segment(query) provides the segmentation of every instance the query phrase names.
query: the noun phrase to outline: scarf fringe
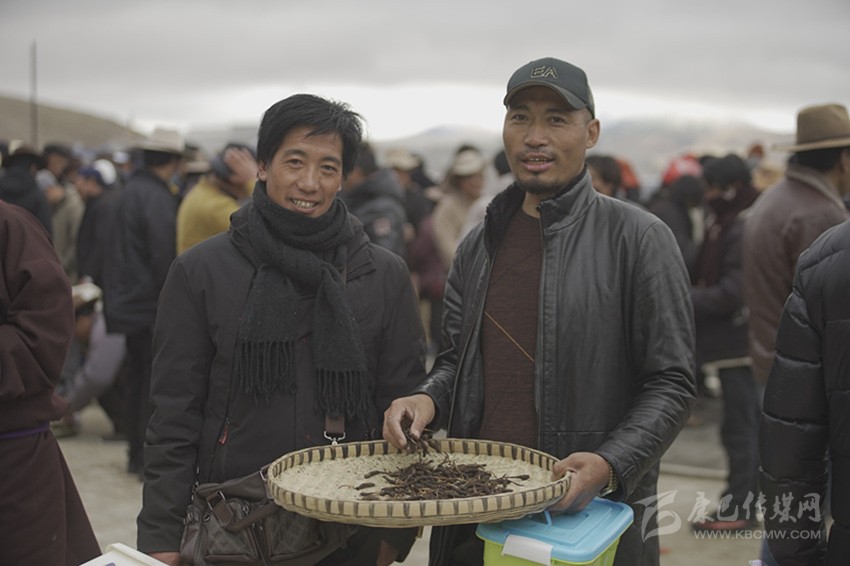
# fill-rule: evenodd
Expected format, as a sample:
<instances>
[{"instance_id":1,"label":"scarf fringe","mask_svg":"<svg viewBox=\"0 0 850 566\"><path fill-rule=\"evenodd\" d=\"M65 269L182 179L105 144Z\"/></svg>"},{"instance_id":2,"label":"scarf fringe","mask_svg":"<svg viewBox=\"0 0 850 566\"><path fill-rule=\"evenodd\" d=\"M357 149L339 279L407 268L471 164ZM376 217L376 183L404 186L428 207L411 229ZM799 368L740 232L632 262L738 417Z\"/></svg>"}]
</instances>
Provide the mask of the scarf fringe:
<instances>
[{"instance_id":1,"label":"scarf fringe","mask_svg":"<svg viewBox=\"0 0 850 566\"><path fill-rule=\"evenodd\" d=\"M340 371L316 369L316 404L318 411L332 418L343 416L349 419L370 414L370 400L363 372L358 370Z\"/></svg>"},{"instance_id":2,"label":"scarf fringe","mask_svg":"<svg viewBox=\"0 0 850 566\"><path fill-rule=\"evenodd\" d=\"M240 387L247 394L251 395L256 400L269 400L276 392L291 393L295 391L294 366L294 342L251 342L243 341L239 346L239 350L236 356L236 370L240 378Z\"/></svg>"}]
</instances>

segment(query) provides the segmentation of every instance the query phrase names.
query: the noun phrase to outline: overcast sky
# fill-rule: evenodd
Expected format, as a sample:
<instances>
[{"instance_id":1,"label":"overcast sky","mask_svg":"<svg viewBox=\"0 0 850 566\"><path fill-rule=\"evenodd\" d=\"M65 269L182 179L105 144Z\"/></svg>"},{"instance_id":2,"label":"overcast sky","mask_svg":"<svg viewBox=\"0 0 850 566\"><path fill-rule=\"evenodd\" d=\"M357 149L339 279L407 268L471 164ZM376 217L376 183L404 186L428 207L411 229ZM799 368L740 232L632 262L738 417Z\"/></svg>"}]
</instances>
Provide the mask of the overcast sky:
<instances>
[{"instance_id":1,"label":"overcast sky","mask_svg":"<svg viewBox=\"0 0 850 566\"><path fill-rule=\"evenodd\" d=\"M276 101L296 92L311 92L347 102L366 118L371 139L381 140L410 135L437 125L454 124L500 130L503 117L502 99L509 74L526 62L544 56L559 57L586 69L604 129L605 120L652 115L685 116L743 120L777 131L793 131L798 108L823 101L850 104L850 0L582 0L452 0L448 1L318 0L145 0L0 0L0 94L30 98L30 45L37 44L37 95L40 102L96 113L148 132L156 123L187 130L258 122L263 111Z\"/></svg>"}]
</instances>

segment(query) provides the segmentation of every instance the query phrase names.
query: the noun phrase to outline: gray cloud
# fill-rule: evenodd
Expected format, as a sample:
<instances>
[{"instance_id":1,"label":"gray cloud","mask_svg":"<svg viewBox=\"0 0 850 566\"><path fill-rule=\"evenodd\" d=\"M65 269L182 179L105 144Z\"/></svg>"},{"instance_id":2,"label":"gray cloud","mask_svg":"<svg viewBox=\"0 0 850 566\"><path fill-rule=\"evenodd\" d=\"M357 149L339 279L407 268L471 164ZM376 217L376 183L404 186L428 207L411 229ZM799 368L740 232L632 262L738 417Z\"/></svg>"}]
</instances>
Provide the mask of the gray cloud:
<instances>
[{"instance_id":1,"label":"gray cloud","mask_svg":"<svg viewBox=\"0 0 850 566\"><path fill-rule=\"evenodd\" d=\"M29 96L29 45L37 40L39 97L46 102L66 105L124 119L216 122L221 96L266 86L270 91L339 85L385 88L433 83L457 83L502 89L513 69L529 60L551 54L585 67L595 90L690 102L726 108L785 112L792 116L801 105L826 101L850 102L850 74L847 70L847 31L850 27L850 4L845 0L761 0L694 3L668 0L574 2L561 0L527 2L482 0L412 2L397 0L224 1L214 0L119 2L104 0L4 0L0 8L0 94ZM255 117L263 108L244 108L245 117ZM417 112L399 100L399 112Z\"/></svg>"}]
</instances>

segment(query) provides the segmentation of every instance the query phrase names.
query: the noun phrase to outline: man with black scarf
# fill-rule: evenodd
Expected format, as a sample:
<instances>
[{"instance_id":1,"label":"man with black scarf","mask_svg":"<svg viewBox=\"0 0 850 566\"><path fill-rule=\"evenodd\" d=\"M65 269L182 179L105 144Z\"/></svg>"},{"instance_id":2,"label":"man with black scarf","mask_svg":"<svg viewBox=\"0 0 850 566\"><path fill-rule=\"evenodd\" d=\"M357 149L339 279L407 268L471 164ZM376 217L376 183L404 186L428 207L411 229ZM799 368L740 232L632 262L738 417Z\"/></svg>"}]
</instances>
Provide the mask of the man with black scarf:
<instances>
[{"instance_id":1,"label":"man with black scarf","mask_svg":"<svg viewBox=\"0 0 850 566\"><path fill-rule=\"evenodd\" d=\"M325 419L344 417L346 441L380 439L383 412L394 398L407 393L424 378L424 338L413 289L403 259L369 242L362 225L336 196L344 178L352 169L362 137L361 118L344 104L301 93L278 102L265 112L257 135L258 179L251 202L233 215L230 230L197 244L175 260L162 291L154 336L155 359L151 387L153 412L146 437L144 506L139 516L138 548L169 564L177 564L186 508L194 482L220 482L250 474L288 452L325 443ZM407 555L415 533L409 530L359 528L344 549L324 559L327 564L388 564Z\"/></svg>"}]
</instances>

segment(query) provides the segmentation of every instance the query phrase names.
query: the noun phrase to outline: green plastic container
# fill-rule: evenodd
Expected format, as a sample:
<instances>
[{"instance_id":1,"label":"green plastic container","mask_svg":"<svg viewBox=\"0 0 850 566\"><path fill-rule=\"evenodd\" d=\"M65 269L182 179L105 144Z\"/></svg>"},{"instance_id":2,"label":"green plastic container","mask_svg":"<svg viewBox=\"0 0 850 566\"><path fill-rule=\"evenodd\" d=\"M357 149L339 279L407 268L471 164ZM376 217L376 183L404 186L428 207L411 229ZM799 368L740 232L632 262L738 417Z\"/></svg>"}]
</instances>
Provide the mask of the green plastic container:
<instances>
[{"instance_id":1,"label":"green plastic container","mask_svg":"<svg viewBox=\"0 0 850 566\"><path fill-rule=\"evenodd\" d=\"M633 511L627 504L596 498L580 513L550 515L548 511L513 520L496 523L481 523L477 529L477 535L485 541L484 566L527 566L538 564L553 566L574 565L612 566L620 537L633 521Z\"/></svg>"}]
</instances>

